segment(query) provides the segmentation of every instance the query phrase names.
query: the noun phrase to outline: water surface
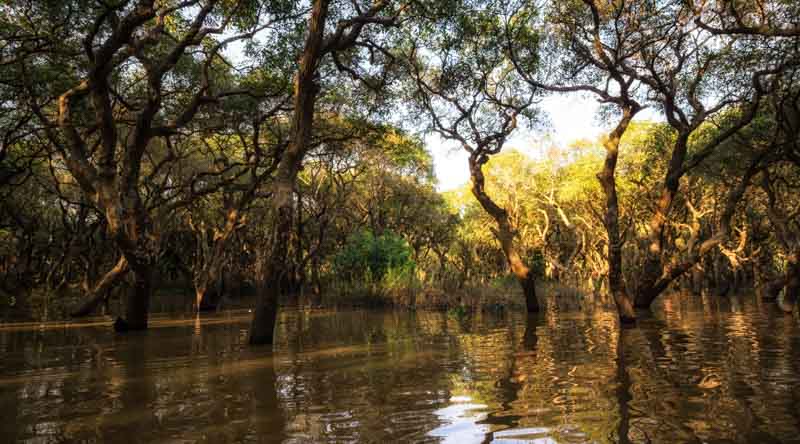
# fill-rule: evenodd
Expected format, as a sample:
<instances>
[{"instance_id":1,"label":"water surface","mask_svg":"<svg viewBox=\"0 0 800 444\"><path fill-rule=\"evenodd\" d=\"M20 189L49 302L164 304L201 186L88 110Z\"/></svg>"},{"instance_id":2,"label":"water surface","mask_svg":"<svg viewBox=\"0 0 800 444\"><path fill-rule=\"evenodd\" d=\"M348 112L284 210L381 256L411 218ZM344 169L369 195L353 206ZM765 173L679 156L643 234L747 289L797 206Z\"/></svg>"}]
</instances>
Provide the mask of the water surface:
<instances>
[{"instance_id":1,"label":"water surface","mask_svg":"<svg viewBox=\"0 0 800 444\"><path fill-rule=\"evenodd\" d=\"M579 443L631 442L676 443L800 443L800 327L797 320L746 297L720 301L671 297L636 328L620 331L612 313L600 311L591 314L551 312L530 317L520 313L478 314L461 318L433 312L331 311L285 310L281 315L275 349L247 347L248 312L225 312L194 319L155 318L150 332L115 336L104 319L79 324L0 324L0 441L38 443L61 442L210 442L314 442Z\"/></svg>"}]
</instances>

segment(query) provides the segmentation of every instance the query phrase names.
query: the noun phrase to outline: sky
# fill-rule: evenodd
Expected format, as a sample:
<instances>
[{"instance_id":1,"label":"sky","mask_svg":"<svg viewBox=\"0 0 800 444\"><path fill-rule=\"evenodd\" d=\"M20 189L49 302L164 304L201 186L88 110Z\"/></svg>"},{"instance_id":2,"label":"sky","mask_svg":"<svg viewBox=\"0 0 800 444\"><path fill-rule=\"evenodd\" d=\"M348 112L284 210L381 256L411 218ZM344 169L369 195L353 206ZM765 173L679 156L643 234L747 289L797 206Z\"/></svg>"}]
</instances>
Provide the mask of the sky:
<instances>
[{"instance_id":1,"label":"sky","mask_svg":"<svg viewBox=\"0 0 800 444\"><path fill-rule=\"evenodd\" d=\"M514 149L535 157L542 152L542 147L546 148L553 145L560 146L568 146L570 142L580 139L595 139L601 134L603 129L596 118L599 105L594 97L589 95L571 94L555 94L544 98L539 107L546 112L549 123L545 129L533 133L522 128L515 133L506 144L506 149ZM425 139L426 148L433 156L435 173L438 180L438 190L443 191L455 189L469 181L467 153L458 146L443 140L435 134L429 134ZM234 64L244 60L244 42L236 41L227 45L223 52Z\"/></svg>"},{"instance_id":2,"label":"sky","mask_svg":"<svg viewBox=\"0 0 800 444\"><path fill-rule=\"evenodd\" d=\"M581 139L595 140L607 130L597 118L601 106L592 96L570 95L549 95L539 105L540 109L545 112L548 123L545 128L535 132L521 130L512 135L506 144L505 149L516 149L534 158L543 154L545 149L553 145L561 147L568 146L571 142ZM430 134L425 139L426 147L433 157L435 173L438 180L438 191L447 191L460 187L469 181L468 154L458 146L443 140L435 134ZM660 120L651 110L645 109L637 115L635 120Z\"/></svg>"},{"instance_id":3,"label":"sky","mask_svg":"<svg viewBox=\"0 0 800 444\"><path fill-rule=\"evenodd\" d=\"M535 158L544 154L545 150L553 146L564 147L577 140L595 140L609 128L604 128L598 118L600 106L596 99L589 95L574 94L555 94L545 97L538 106L544 113L548 124L534 132L521 128L511 136L504 149L515 149ZM424 140L427 150L432 154L435 172L438 182L437 187L439 191L446 191L461 187L469 181L468 155L461 147L443 140L435 134L428 134ZM243 60L243 42L237 41L228 45L224 52L232 61ZM646 109L638 114L634 120L663 120L650 110Z\"/></svg>"}]
</instances>

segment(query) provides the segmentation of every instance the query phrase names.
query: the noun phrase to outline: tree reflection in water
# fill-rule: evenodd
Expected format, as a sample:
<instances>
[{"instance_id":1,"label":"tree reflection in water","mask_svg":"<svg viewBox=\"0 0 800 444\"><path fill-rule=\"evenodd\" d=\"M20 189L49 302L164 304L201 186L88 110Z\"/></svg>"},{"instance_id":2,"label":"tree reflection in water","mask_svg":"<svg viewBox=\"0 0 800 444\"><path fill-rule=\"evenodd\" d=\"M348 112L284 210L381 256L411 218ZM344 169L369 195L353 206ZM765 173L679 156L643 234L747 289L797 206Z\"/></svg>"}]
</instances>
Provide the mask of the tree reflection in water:
<instances>
[{"instance_id":1,"label":"tree reflection in water","mask_svg":"<svg viewBox=\"0 0 800 444\"><path fill-rule=\"evenodd\" d=\"M154 319L155 328L145 333L115 338L104 325L35 330L4 325L0 331L0 405L5 419L0 426L2 436L23 442L84 441L292 442L365 441L406 442L620 442L624 443L723 442L799 442L800 332L797 321L743 296L734 303L703 304L703 300L673 297L663 302L663 315L641 319L636 327L620 330L613 312L578 313L555 311L530 316L520 313L479 313L458 317L439 312L331 311L290 310L282 313L275 348L246 348L247 313L225 312L194 320Z\"/></svg>"}]
</instances>

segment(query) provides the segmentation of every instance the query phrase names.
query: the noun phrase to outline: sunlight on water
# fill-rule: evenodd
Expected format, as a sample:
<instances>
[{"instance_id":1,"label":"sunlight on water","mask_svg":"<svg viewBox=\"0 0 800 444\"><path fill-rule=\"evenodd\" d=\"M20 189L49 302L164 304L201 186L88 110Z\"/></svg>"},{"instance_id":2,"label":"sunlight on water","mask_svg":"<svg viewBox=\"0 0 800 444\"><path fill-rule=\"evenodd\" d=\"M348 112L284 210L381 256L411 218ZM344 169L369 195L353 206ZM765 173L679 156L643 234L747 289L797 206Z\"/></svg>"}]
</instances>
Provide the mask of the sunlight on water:
<instances>
[{"instance_id":1,"label":"sunlight on water","mask_svg":"<svg viewBox=\"0 0 800 444\"><path fill-rule=\"evenodd\" d=\"M520 313L493 315L479 312L465 319L432 312L292 311L282 312L275 349L247 347L248 312L232 312L179 319L155 317L151 331L117 337L102 318L80 324L0 325L0 436L3 442L285 442L602 443L619 441L665 443L800 443L800 327L797 320L748 298L709 301L673 297L663 303L658 316L642 319L636 328L619 330L613 314L602 311L588 314L551 312L530 318Z\"/></svg>"},{"instance_id":2,"label":"sunlight on water","mask_svg":"<svg viewBox=\"0 0 800 444\"><path fill-rule=\"evenodd\" d=\"M483 441L484 437L490 430L486 425L477 424L486 417L485 409L489 406L482 404L455 401L455 403L446 407L437 410L433 412L439 420L445 424L429 432L428 435L434 437L442 438L441 442L446 443L479 443ZM457 398L468 400L469 397L462 396ZM452 397L450 402L454 402Z\"/></svg>"}]
</instances>

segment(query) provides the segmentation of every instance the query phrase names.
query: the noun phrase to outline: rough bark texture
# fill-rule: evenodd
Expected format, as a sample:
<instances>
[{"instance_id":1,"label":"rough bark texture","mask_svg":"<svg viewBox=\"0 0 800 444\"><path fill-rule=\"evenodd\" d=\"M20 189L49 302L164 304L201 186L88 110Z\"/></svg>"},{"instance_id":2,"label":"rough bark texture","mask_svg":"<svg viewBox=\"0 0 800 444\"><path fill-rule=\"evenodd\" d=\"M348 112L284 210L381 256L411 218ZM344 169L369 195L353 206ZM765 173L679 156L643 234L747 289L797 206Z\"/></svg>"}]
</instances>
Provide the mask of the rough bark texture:
<instances>
[{"instance_id":1,"label":"rough bark texture","mask_svg":"<svg viewBox=\"0 0 800 444\"><path fill-rule=\"evenodd\" d=\"M638 287L634 305L638 308L649 308L652 303L667 287L671 281L665 281L661 278L665 271L662 262L664 239L664 231L680 184L681 172L685 160L688 147L689 132L682 132L675 143L661 194L656 206L655 212L650 220L648 236L649 242L639 288Z\"/></svg>"},{"instance_id":2,"label":"rough bark texture","mask_svg":"<svg viewBox=\"0 0 800 444\"><path fill-rule=\"evenodd\" d=\"M225 224L221 231L215 229L212 241L212 246L207 253L203 265L196 275L194 281L196 297L195 304L196 310L211 309L217 304L208 297L209 291L220 280L224 263L224 256L226 245L236 230L239 226L240 218L240 211L236 208L230 208L227 212Z\"/></svg>"},{"instance_id":3,"label":"rough bark texture","mask_svg":"<svg viewBox=\"0 0 800 444\"><path fill-rule=\"evenodd\" d=\"M282 284L286 270L285 258L292 226L292 207L281 207L276 214L275 225L271 233L271 238L269 242L269 252L265 254L262 262L257 264L259 271L258 297L250 332L249 340L250 344L272 344L274 337L274 333Z\"/></svg>"},{"instance_id":4,"label":"rough bark texture","mask_svg":"<svg viewBox=\"0 0 800 444\"><path fill-rule=\"evenodd\" d=\"M617 307L619 318L622 323L634 323L636 318L631 299L628 297L622 277L622 242L619 226L619 208L615 177L615 170L617 162L620 141L637 109L625 107L622 118L616 127L609 135L604 144L606 154L603 169L597 176L606 197L606 212L604 220L608 238L608 274L609 290L613 297Z\"/></svg>"},{"instance_id":5,"label":"rough bark texture","mask_svg":"<svg viewBox=\"0 0 800 444\"><path fill-rule=\"evenodd\" d=\"M472 192L483 208L497 223L494 233L499 242L508 262L511 271L521 285L525 299L528 312L536 312L540 310L535 288L535 277L532 270L523 262L515 246L514 239L516 233L506 210L497 205L485 192L485 181L481 166L487 161L485 157L479 158L473 155L470 159L470 170L472 182Z\"/></svg>"},{"instance_id":6,"label":"rough bark texture","mask_svg":"<svg viewBox=\"0 0 800 444\"><path fill-rule=\"evenodd\" d=\"M678 133L672 149L672 153L659 200L649 226L649 242L640 285L635 298L635 307L640 308L649 308L652 303L673 281L691 268L711 247L715 247L729 235L731 214L726 214L728 220L723 222L722 233L704 242L699 255L694 254L690 260L677 265L665 263L667 259L664 253L665 239L665 229L678 192L681 178L689 171L698 165L723 143L735 135L755 118L764 91L761 84L761 78L773 72L769 70L754 73L751 79L754 92L738 119L696 150L696 154L689 158L688 153L689 139L694 133L710 116L710 110L697 105L701 101L694 95L698 91L697 86L707 72L704 68L698 72L689 90L688 100L694 113L690 118L681 110L677 100L678 94L674 83L668 85L660 81L656 82L662 90L664 107L667 121ZM742 182L743 187L735 189L729 194L726 211L732 203L735 207L753 175L758 161L748 171L749 177ZM655 78L639 78L645 82L654 84ZM739 195L738 199L733 199L735 193Z\"/></svg>"},{"instance_id":7,"label":"rough bark texture","mask_svg":"<svg viewBox=\"0 0 800 444\"><path fill-rule=\"evenodd\" d=\"M263 281L252 323L249 340L250 344L270 344L273 340L273 333L282 280L285 276L290 233L292 229L293 205L292 194L298 172L310 141L313 122L315 103L319 89L315 77L319 61L323 54L323 39L328 9L328 0L316 0L313 4L309 25L309 29L294 86L294 108L292 122L291 141L280 162L273 185L272 207L275 220L270 238L270 257L264 261L262 275Z\"/></svg>"},{"instance_id":8,"label":"rough bark texture","mask_svg":"<svg viewBox=\"0 0 800 444\"><path fill-rule=\"evenodd\" d=\"M115 266L104 275L91 291L89 295L89 299L82 305L69 314L74 317L80 317L89 315L99 306L108 299L111 289L127 272L129 268L128 263L125 257L121 256Z\"/></svg>"},{"instance_id":9,"label":"rough bark texture","mask_svg":"<svg viewBox=\"0 0 800 444\"><path fill-rule=\"evenodd\" d=\"M732 230L731 223L737 207L754 176L758 173L763 155L758 155L753 158L739 183L727 194L725 206L719 220L719 225L716 234L699 243L699 226L693 228L689 246L688 256L684 260L662 265L663 230L667 212L660 204L651 224L651 243L643 274L642 284L638 290L635 301L635 308L649 308L657 297L676 279L680 277L701 261L706 254L728 239ZM661 200L670 192L666 191ZM675 198L673 193L669 199ZM659 230L654 234L653 229Z\"/></svg>"},{"instance_id":10,"label":"rough bark texture","mask_svg":"<svg viewBox=\"0 0 800 444\"><path fill-rule=\"evenodd\" d=\"M162 108L163 80L166 74L174 68L189 47L197 45L212 29L202 27L217 2L212 0L197 9L194 18L184 34L164 56L142 64L146 72L146 88L139 106L123 121L117 117L110 85L112 75L128 57L120 57L121 52L133 50L142 26L164 10L152 0L140 0L123 15L110 22L113 30L102 37L92 34L86 43L86 77L58 97L57 122L51 122L41 109L35 108L36 113L45 124L47 136L58 150L65 164L85 195L103 212L110 237L114 240L134 275L134 290L128 300L127 317L127 330L147 328L147 311L152 290L153 262L158 241L139 193L143 158L150 143L157 133L168 134L166 127L154 128L154 122ZM93 129L82 133L85 125L74 121L72 115L73 101L88 96L94 114ZM203 84L189 105L169 129L174 130L189 121L204 102L208 79L204 77ZM59 138L50 128L57 127L61 134ZM96 141L97 150L87 148ZM127 133L118 130L127 127Z\"/></svg>"}]
</instances>

